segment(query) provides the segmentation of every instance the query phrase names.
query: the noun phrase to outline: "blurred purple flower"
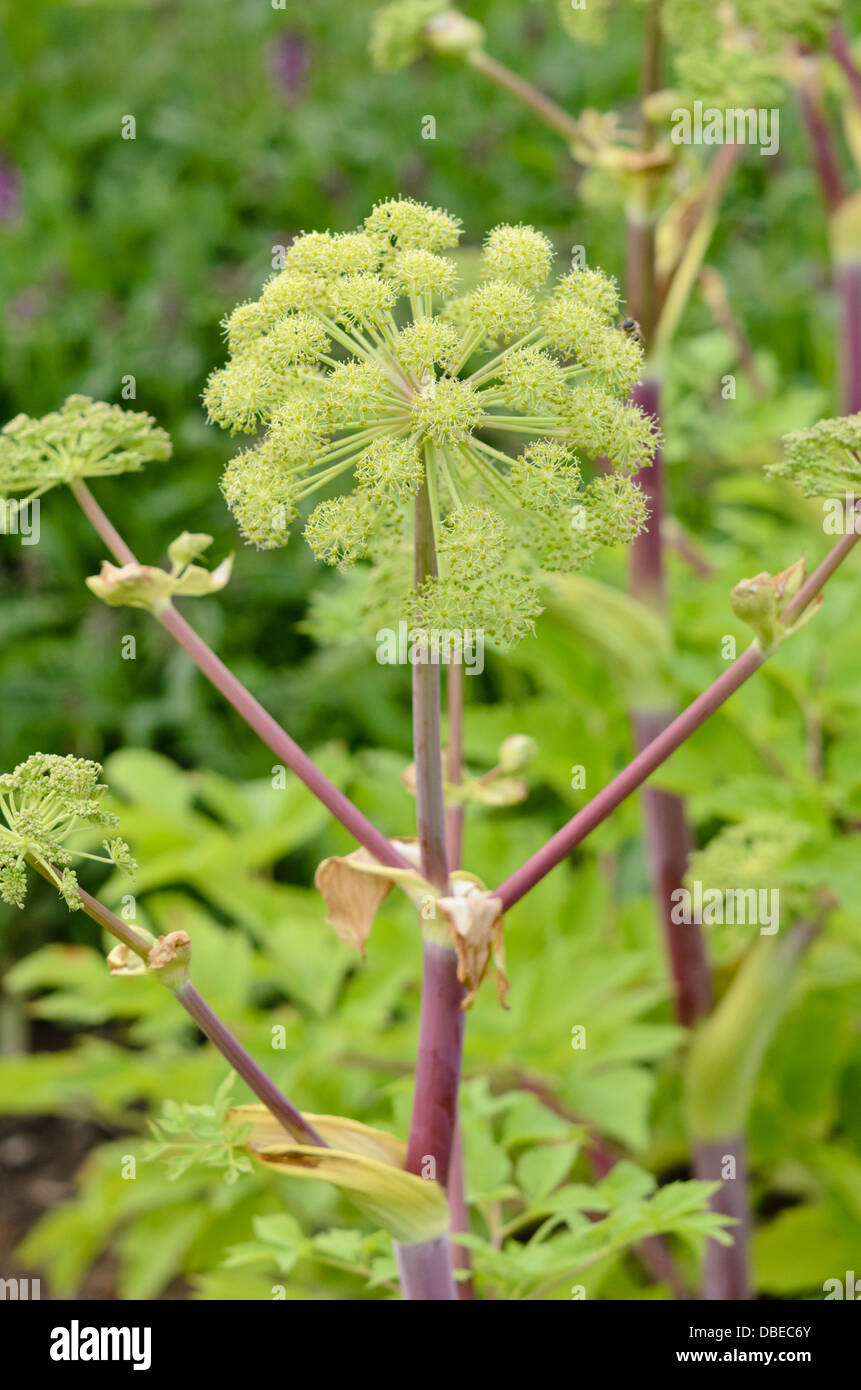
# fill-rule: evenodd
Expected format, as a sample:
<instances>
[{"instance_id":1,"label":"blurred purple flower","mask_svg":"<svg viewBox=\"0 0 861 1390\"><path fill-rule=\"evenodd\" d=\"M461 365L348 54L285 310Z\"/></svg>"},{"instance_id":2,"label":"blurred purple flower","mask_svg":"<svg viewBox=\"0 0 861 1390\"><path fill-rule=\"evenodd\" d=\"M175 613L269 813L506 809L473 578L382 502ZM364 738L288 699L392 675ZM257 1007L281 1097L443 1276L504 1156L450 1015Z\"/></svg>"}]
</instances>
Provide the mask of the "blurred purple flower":
<instances>
[{"instance_id":1,"label":"blurred purple flower","mask_svg":"<svg viewBox=\"0 0 861 1390\"><path fill-rule=\"evenodd\" d=\"M295 96L300 88L304 76L310 65L310 53L305 39L297 33L288 33L280 38L275 47L274 69L276 78L284 94L289 97Z\"/></svg>"},{"instance_id":2,"label":"blurred purple flower","mask_svg":"<svg viewBox=\"0 0 861 1390\"><path fill-rule=\"evenodd\" d=\"M20 212L20 176L18 170L12 166L0 162L0 222L7 223L16 220Z\"/></svg>"}]
</instances>

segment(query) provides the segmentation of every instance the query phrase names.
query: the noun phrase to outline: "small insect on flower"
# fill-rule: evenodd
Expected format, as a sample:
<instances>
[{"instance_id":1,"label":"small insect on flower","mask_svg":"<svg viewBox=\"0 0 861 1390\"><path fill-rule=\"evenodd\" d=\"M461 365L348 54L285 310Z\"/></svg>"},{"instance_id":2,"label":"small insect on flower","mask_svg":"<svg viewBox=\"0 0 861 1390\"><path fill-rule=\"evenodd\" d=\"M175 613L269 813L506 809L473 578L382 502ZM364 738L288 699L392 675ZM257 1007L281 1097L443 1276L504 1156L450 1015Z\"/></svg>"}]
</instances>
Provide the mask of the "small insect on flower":
<instances>
[{"instance_id":1,"label":"small insect on flower","mask_svg":"<svg viewBox=\"0 0 861 1390\"><path fill-rule=\"evenodd\" d=\"M137 867L124 840L116 838L103 841L104 855L90 854L65 844L71 835L91 827L114 827L118 819L99 805L108 787L100 781L102 769L98 763L73 757L36 753L0 779L0 827L0 898L10 905L23 908L27 890L26 864L38 866L47 873L72 911L82 907L76 875L70 866L77 857L112 863L133 877Z\"/></svg>"},{"instance_id":2,"label":"small insect on flower","mask_svg":"<svg viewBox=\"0 0 861 1390\"><path fill-rule=\"evenodd\" d=\"M616 327L619 294L614 281L593 268L569 272L548 287L555 249L547 237L529 225L503 225L489 231L482 250L479 287L466 295L457 292L458 263L447 253L458 244L462 226L450 213L405 198L379 202L355 233L303 233L288 250L284 269L264 285L258 301L241 305L226 320L230 360L211 375L203 398L212 422L261 436L229 463L221 488L245 539L263 549L287 544L289 523L318 498L303 532L318 559L341 568L369 560L385 591L376 615L410 612L416 623L478 628L502 644L531 633L542 570L579 568L599 547L628 541L645 522L645 499L628 475L651 460L655 443L653 422L625 400L641 369L642 351L636 337ZM409 543L414 497L426 488L439 562L438 575L413 592ZM608 483L596 486L583 477L583 461L601 456L612 463ZM577 505L585 524L572 532L570 511Z\"/></svg>"},{"instance_id":3,"label":"small insect on flower","mask_svg":"<svg viewBox=\"0 0 861 1390\"><path fill-rule=\"evenodd\" d=\"M642 345L644 341L640 325L636 319L629 317L625 317L620 324L620 329L632 340L638 344Z\"/></svg>"}]
</instances>

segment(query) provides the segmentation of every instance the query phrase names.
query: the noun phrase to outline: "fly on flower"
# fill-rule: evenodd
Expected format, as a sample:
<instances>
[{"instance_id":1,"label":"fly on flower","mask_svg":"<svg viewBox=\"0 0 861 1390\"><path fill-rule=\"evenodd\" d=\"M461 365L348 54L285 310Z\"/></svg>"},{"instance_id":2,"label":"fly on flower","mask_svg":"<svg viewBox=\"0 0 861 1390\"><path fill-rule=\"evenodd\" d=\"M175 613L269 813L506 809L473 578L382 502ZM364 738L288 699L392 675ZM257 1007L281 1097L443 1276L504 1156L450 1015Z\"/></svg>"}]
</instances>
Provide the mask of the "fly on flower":
<instances>
[{"instance_id":1,"label":"fly on flower","mask_svg":"<svg viewBox=\"0 0 861 1390\"><path fill-rule=\"evenodd\" d=\"M245 539L262 548L282 546L303 502L342 486L341 496L324 495L308 518L304 534L318 559L342 567L367 558L391 579L399 602L408 597L416 622L425 627L481 627L492 640L510 644L529 632L540 608L536 585L542 571L578 569L601 547L629 541L646 521L646 500L631 475L651 458L655 444L652 419L625 401L641 370L642 346L618 327L618 288L597 269L574 270L548 287L554 248L543 234L526 225L498 226L485 238L478 289L457 294L457 264L448 254L461 238L461 224L447 212L404 199L379 203L355 233L304 233L289 248L284 269L271 278L256 301L242 304L224 321L230 360L210 377L204 396L210 419L225 428L261 436L229 463L221 487ZM412 500L426 488L440 572L411 594L409 564ZM584 479L583 460L608 459L611 472ZM571 527L575 507L583 524Z\"/></svg>"}]
</instances>

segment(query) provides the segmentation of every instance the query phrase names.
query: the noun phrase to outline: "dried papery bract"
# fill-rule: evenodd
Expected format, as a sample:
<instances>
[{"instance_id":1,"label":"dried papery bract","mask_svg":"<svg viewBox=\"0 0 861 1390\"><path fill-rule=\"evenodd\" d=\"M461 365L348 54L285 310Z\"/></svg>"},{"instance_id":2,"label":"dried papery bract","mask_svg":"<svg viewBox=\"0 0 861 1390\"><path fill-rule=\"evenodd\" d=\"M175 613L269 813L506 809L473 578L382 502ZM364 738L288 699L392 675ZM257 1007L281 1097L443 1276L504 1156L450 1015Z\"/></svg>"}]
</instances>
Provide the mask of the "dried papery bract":
<instances>
[{"instance_id":1,"label":"dried papery bract","mask_svg":"<svg viewBox=\"0 0 861 1390\"><path fill-rule=\"evenodd\" d=\"M168 460L172 451L168 435L145 413L133 412L79 395L69 396L61 409L38 419L21 414L5 425L0 436L0 496L14 496L21 499L38 497L51 488L85 478L139 471L147 462Z\"/></svg>"}]
</instances>

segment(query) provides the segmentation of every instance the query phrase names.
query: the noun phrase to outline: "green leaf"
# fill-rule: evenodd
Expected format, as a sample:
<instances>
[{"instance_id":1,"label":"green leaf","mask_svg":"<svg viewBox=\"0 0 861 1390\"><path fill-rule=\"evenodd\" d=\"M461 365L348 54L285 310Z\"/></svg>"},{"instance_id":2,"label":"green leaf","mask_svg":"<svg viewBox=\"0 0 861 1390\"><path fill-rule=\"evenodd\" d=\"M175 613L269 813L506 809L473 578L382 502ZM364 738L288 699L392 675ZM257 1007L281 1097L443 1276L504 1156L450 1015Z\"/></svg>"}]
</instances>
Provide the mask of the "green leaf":
<instances>
[{"instance_id":1,"label":"green leaf","mask_svg":"<svg viewBox=\"0 0 861 1390\"><path fill-rule=\"evenodd\" d=\"M857 1266L857 1243L848 1239L823 1206L801 1205L781 1212L755 1235L753 1249L757 1286L767 1293L785 1296L807 1292L822 1295L824 1282L830 1278L843 1278L846 1270Z\"/></svg>"},{"instance_id":2,"label":"green leaf","mask_svg":"<svg viewBox=\"0 0 861 1390\"><path fill-rule=\"evenodd\" d=\"M575 1143L541 1145L531 1149L521 1156L516 1167L519 1182L527 1196L536 1204L540 1204L567 1176L576 1157L579 1145Z\"/></svg>"}]
</instances>

